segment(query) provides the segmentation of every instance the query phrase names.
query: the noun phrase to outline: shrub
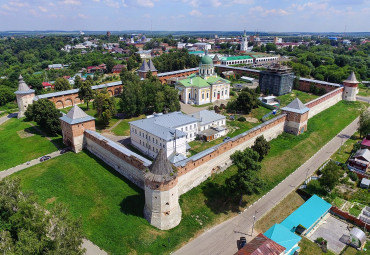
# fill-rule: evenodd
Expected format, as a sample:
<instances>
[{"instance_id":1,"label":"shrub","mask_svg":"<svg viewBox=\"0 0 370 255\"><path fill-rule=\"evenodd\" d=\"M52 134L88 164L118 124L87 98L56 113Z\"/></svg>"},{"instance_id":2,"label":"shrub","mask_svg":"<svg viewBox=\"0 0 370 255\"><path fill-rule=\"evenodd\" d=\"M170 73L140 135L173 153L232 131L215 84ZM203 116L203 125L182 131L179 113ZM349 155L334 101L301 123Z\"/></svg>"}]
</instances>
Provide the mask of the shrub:
<instances>
[{"instance_id":1,"label":"shrub","mask_svg":"<svg viewBox=\"0 0 370 255\"><path fill-rule=\"evenodd\" d=\"M230 96L235 96L235 92L234 91L230 91Z\"/></svg>"},{"instance_id":2,"label":"shrub","mask_svg":"<svg viewBox=\"0 0 370 255\"><path fill-rule=\"evenodd\" d=\"M243 122L247 121L246 120L246 118L242 116L238 118L238 121Z\"/></svg>"},{"instance_id":3,"label":"shrub","mask_svg":"<svg viewBox=\"0 0 370 255\"><path fill-rule=\"evenodd\" d=\"M358 177L357 174L351 171L348 175L351 180L357 182L358 181Z\"/></svg>"}]
</instances>

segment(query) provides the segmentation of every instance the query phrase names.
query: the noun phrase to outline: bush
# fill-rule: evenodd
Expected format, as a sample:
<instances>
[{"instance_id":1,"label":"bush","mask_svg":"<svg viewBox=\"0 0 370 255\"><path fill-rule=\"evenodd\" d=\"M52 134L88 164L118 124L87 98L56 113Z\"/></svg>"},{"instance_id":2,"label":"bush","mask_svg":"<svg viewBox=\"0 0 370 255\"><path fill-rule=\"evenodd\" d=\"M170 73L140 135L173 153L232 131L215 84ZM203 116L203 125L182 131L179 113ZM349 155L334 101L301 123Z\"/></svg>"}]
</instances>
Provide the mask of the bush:
<instances>
[{"instance_id":1,"label":"bush","mask_svg":"<svg viewBox=\"0 0 370 255\"><path fill-rule=\"evenodd\" d=\"M235 92L234 91L230 91L230 96L235 96Z\"/></svg>"},{"instance_id":2,"label":"bush","mask_svg":"<svg viewBox=\"0 0 370 255\"><path fill-rule=\"evenodd\" d=\"M324 238L320 237L319 237L314 241L317 243L321 244L326 240Z\"/></svg>"},{"instance_id":3,"label":"bush","mask_svg":"<svg viewBox=\"0 0 370 255\"><path fill-rule=\"evenodd\" d=\"M358 181L358 177L357 174L351 171L348 175L351 180L357 182Z\"/></svg>"},{"instance_id":4,"label":"bush","mask_svg":"<svg viewBox=\"0 0 370 255\"><path fill-rule=\"evenodd\" d=\"M242 116L238 118L238 121L243 122L247 121L246 120L246 118Z\"/></svg>"}]
</instances>

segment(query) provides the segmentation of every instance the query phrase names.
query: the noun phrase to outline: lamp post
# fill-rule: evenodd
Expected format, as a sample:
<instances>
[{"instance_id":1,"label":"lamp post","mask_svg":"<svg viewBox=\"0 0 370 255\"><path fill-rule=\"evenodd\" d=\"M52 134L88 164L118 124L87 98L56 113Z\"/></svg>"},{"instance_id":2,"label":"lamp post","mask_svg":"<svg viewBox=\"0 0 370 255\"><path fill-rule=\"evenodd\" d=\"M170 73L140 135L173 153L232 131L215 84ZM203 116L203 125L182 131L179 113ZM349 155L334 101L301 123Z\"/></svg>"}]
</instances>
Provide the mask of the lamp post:
<instances>
[{"instance_id":1,"label":"lamp post","mask_svg":"<svg viewBox=\"0 0 370 255\"><path fill-rule=\"evenodd\" d=\"M253 220L252 231L251 236L253 236L254 227L256 218L256 215L258 211L256 210L254 215L253 216Z\"/></svg>"}]
</instances>

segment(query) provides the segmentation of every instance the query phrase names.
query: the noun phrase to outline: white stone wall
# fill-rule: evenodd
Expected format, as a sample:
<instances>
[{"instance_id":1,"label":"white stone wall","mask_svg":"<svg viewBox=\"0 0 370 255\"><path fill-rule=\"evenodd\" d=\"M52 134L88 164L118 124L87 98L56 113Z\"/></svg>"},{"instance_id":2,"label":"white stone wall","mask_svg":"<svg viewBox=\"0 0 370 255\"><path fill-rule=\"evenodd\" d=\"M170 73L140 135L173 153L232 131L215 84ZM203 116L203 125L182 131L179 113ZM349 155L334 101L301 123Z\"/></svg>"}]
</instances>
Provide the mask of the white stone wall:
<instances>
[{"instance_id":1,"label":"white stone wall","mask_svg":"<svg viewBox=\"0 0 370 255\"><path fill-rule=\"evenodd\" d=\"M25 116L24 114L28 107L28 105L32 104L33 103L33 99L35 96L36 95L32 93L30 94L18 94L16 95L19 112L18 110L18 118L24 117Z\"/></svg>"},{"instance_id":2,"label":"white stone wall","mask_svg":"<svg viewBox=\"0 0 370 255\"><path fill-rule=\"evenodd\" d=\"M90 139L85 137L85 145L88 150L113 168L122 175L124 176L139 187L144 189L144 172L141 170L128 163L122 159L116 156L109 151L104 148Z\"/></svg>"},{"instance_id":3,"label":"white stone wall","mask_svg":"<svg viewBox=\"0 0 370 255\"><path fill-rule=\"evenodd\" d=\"M317 105L312 107L309 112L308 118L310 118L323 111L329 108L337 103L342 100L342 93L339 93L334 96L323 102ZM311 102L309 102L305 104L307 105Z\"/></svg>"},{"instance_id":4,"label":"white stone wall","mask_svg":"<svg viewBox=\"0 0 370 255\"><path fill-rule=\"evenodd\" d=\"M356 101L356 96L358 92L358 88L356 87L346 87L345 85L343 95L343 100L348 101Z\"/></svg>"},{"instance_id":5,"label":"white stone wall","mask_svg":"<svg viewBox=\"0 0 370 255\"><path fill-rule=\"evenodd\" d=\"M256 138L261 135L264 135L265 139L269 141L275 138L283 132L284 128L284 122L283 122L271 128L266 130L257 136L252 138L244 143L237 146L218 156L196 168L183 175L179 176L178 186L179 190L179 195L183 194L202 183L209 177L210 177L214 168L225 166L225 164L230 165L230 157L234 152L238 150L242 150L253 145Z\"/></svg>"}]
</instances>

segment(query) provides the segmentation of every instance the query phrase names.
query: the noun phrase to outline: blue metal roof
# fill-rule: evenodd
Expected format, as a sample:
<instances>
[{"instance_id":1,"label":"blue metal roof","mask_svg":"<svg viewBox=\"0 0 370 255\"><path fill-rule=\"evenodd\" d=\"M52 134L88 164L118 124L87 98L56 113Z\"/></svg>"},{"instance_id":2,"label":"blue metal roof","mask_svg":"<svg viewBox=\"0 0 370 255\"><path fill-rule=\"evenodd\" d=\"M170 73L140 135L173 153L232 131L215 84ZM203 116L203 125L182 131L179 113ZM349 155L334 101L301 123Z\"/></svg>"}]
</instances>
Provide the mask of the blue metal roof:
<instances>
[{"instance_id":1,"label":"blue metal roof","mask_svg":"<svg viewBox=\"0 0 370 255\"><path fill-rule=\"evenodd\" d=\"M296 226L301 225L308 229L324 215L333 206L327 202L316 195L314 195L301 206L286 218L281 224L294 233Z\"/></svg>"},{"instance_id":2,"label":"blue metal roof","mask_svg":"<svg viewBox=\"0 0 370 255\"><path fill-rule=\"evenodd\" d=\"M67 115L63 115L60 119L70 124L76 124L92 120L95 120L95 118L91 116L88 115L88 116L82 118L74 119L69 118Z\"/></svg>"},{"instance_id":3,"label":"blue metal roof","mask_svg":"<svg viewBox=\"0 0 370 255\"><path fill-rule=\"evenodd\" d=\"M277 243L282 246L286 248L286 252L287 252L297 245L302 238L290 231L284 226L280 224L274 224L273 226L264 233L264 235Z\"/></svg>"}]
</instances>

